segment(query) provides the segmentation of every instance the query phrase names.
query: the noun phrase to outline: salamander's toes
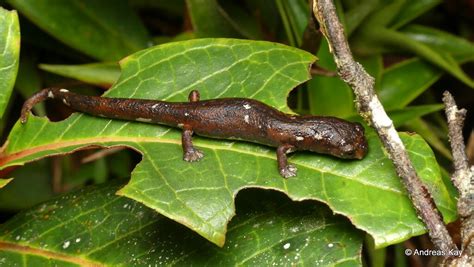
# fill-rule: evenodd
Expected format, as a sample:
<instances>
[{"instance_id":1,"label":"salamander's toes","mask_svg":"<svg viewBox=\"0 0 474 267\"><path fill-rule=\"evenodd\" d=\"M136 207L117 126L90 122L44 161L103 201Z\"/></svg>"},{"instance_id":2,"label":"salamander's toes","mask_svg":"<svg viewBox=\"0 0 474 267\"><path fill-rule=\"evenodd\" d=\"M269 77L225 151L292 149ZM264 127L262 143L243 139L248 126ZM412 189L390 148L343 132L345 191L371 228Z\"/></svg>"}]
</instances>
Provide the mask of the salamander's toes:
<instances>
[{"instance_id":1,"label":"salamander's toes","mask_svg":"<svg viewBox=\"0 0 474 267\"><path fill-rule=\"evenodd\" d=\"M202 151L195 149L191 149L193 150L186 151L184 154L183 159L188 162L192 162L199 161L204 155Z\"/></svg>"},{"instance_id":2,"label":"salamander's toes","mask_svg":"<svg viewBox=\"0 0 474 267\"><path fill-rule=\"evenodd\" d=\"M297 168L293 165L289 164L284 168L280 169L280 174L285 178L293 177L296 176L297 170Z\"/></svg>"}]
</instances>

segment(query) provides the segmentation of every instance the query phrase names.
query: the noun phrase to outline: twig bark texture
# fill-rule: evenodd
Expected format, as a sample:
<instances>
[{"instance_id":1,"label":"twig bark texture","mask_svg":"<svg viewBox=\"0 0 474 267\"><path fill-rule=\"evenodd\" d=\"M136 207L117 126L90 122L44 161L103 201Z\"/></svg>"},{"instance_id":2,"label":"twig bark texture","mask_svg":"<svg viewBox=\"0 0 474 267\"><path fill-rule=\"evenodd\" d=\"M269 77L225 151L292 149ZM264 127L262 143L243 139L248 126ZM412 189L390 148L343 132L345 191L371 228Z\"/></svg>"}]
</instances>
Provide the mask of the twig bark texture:
<instances>
[{"instance_id":1,"label":"twig bark texture","mask_svg":"<svg viewBox=\"0 0 474 267\"><path fill-rule=\"evenodd\" d=\"M461 244L462 256L452 261L450 266L474 266L474 182L474 169L469 167L465 146L462 134L462 130L466 113L465 109L459 110L453 98L450 93L446 91L443 97L449 130L449 137L451 145L451 149L453 154L454 172L451 178L453 183L459 192L459 197L457 207L461 222Z\"/></svg>"},{"instance_id":2,"label":"twig bark texture","mask_svg":"<svg viewBox=\"0 0 474 267\"><path fill-rule=\"evenodd\" d=\"M401 178L411 200L419 216L427 227L432 241L436 248L440 250L447 251L456 248L431 197L430 193L420 180L410 160L403 144L390 119L387 115L374 91L374 80L364 69L359 63L355 62L345 37L343 28L336 14L335 8L332 0L313 0L313 12L320 24L323 34L328 41L330 49L334 57L340 77L352 88L356 97L356 103L358 111L361 115L377 132L383 144L395 166L396 172Z\"/></svg>"}]
</instances>

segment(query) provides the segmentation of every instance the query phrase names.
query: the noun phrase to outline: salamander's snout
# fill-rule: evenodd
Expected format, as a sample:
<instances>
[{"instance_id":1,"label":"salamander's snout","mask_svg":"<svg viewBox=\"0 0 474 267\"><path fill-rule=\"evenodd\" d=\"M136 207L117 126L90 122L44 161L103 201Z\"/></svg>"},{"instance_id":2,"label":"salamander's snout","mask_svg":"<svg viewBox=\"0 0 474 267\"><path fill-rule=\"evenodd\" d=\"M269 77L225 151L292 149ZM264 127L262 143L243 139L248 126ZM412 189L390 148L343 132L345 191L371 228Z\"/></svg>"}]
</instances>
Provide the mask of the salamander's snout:
<instances>
[{"instance_id":1,"label":"salamander's snout","mask_svg":"<svg viewBox=\"0 0 474 267\"><path fill-rule=\"evenodd\" d=\"M368 149L368 144L366 139L364 138L366 137L362 137L361 140L360 140L355 152L354 158L358 159L362 159L366 156Z\"/></svg>"},{"instance_id":2,"label":"salamander's snout","mask_svg":"<svg viewBox=\"0 0 474 267\"><path fill-rule=\"evenodd\" d=\"M364 133L364 129L362 125L358 123L357 123L355 127L355 132L356 138L355 143L356 145L355 149L354 158L359 159L363 159L366 155L368 151L368 143Z\"/></svg>"}]
</instances>

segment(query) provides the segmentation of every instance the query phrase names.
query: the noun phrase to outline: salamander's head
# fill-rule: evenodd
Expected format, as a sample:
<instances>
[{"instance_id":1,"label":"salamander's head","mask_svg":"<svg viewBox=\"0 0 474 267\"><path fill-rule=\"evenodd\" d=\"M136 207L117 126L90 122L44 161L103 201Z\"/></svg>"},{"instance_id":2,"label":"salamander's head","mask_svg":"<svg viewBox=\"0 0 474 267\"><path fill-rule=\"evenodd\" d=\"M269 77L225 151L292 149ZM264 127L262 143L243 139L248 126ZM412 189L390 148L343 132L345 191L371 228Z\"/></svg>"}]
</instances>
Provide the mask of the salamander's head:
<instances>
[{"instance_id":1,"label":"salamander's head","mask_svg":"<svg viewBox=\"0 0 474 267\"><path fill-rule=\"evenodd\" d=\"M297 147L302 149L320 153L329 154L340 158L355 159L362 159L367 154L368 146L364 133L364 127L359 123L355 123L332 117L320 117L316 119L309 120L305 123L304 138L299 144L296 144Z\"/></svg>"}]
</instances>

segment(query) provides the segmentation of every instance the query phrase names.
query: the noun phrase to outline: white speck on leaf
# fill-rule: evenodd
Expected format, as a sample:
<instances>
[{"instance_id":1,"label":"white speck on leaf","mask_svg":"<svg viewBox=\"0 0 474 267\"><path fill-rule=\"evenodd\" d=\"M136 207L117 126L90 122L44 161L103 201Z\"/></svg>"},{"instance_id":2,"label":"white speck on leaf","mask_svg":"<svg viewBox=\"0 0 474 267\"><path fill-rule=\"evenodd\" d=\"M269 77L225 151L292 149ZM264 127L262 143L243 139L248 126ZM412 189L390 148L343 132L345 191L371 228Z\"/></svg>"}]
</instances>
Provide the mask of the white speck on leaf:
<instances>
[{"instance_id":1,"label":"white speck on leaf","mask_svg":"<svg viewBox=\"0 0 474 267\"><path fill-rule=\"evenodd\" d=\"M290 228L290 231L294 233L298 232L299 230L299 228L295 226L295 227Z\"/></svg>"},{"instance_id":2,"label":"white speck on leaf","mask_svg":"<svg viewBox=\"0 0 474 267\"><path fill-rule=\"evenodd\" d=\"M286 245L285 243L283 247L285 250L290 248L291 244L289 243L286 243Z\"/></svg>"},{"instance_id":3,"label":"white speck on leaf","mask_svg":"<svg viewBox=\"0 0 474 267\"><path fill-rule=\"evenodd\" d=\"M19 235L17 236L16 236L15 240L20 240L21 236Z\"/></svg>"},{"instance_id":4,"label":"white speck on leaf","mask_svg":"<svg viewBox=\"0 0 474 267\"><path fill-rule=\"evenodd\" d=\"M331 248L335 245L333 243L329 243L328 246L330 248Z\"/></svg>"},{"instance_id":5,"label":"white speck on leaf","mask_svg":"<svg viewBox=\"0 0 474 267\"><path fill-rule=\"evenodd\" d=\"M81 241L81 238L76 238L75 242L78 243Z\"/></svg>"},{"instance_id":6,"label":"white speck on leaf","mask_svg":"<svg viewBox=\"0 0 474 267\"><path fill-rule=\"evenodd\" d=\"M66 243L65 241L62 247L63 249L67 249L69 247L70 243L70 241L66 241Z\"/></svg>"}]
</instances>

